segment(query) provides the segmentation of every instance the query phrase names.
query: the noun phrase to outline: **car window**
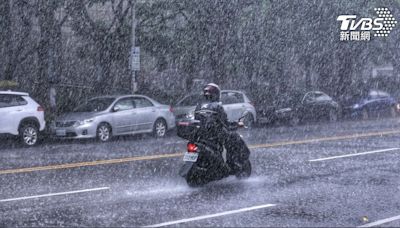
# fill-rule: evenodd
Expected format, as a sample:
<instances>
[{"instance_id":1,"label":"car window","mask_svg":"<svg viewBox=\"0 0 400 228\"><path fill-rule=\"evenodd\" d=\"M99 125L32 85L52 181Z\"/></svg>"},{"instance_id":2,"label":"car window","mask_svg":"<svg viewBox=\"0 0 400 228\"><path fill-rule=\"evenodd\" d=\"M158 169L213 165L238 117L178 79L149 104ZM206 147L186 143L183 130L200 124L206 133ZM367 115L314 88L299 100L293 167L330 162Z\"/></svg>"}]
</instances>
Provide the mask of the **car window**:
<instances>
[{"instance_id":1,"label":"car window","mask_svg":"<svg viewBox=\"0 0 400 228\"><path fill-rule=\"evenodd\" d=\"M233 104L238 103L238 101L235 97L231 96L227 96L221 99L223 105L224 104Z\"/></svg>"},{"instance_id":2,"label":"car window","mask_svg":"<svg viewBox=\"0 0 400 228\"><path fill-rule=\"evenodd\" d=\"M124 98L120 100L115 104L114 108L118 108L120 111L129 110L134 108L133 100L130 98Z\"/></svg>"},{"instance_id":3,"label":"car window","mask_svg":"<svg viewBox=\"0 0 400 228\"><path fill-rule=\"evenodd\" d=\"M244 103L244 99L243 94L234 92L225 92L221 94L221 100L222 104L229 104Z\"/></svg>"},{"instance_id":4,"label":"car window","mask_svg":"<svg viewBox=\"0 0 400 228\"><path fill-rule=\"evenodd\" d=\"M314 92L313 94L315 98L317 98L324 95L324 93L320 92Z\"/></svg>"},{"instance_id":5,"label":"car window","mask_svg":"<svg viewBox=\"0 0 400 228\"><path fill-rule=\"evenodd\" d=\"M191 95L186 97L179 102L178 102L176 106L195 106L203 99L202 95L198 94L200 95L195 94L197 95Z\"/></svg>"},{"instance_id":6,"label":"car window","mask_svg":"<svg viewBox=\"0 0 400 228\"><path fill-rule=\"evenodd\" d=\"M154 106L152 102L145 98L141 97L135 97L133 100L136 108L141 108L150 107Z\"/></svg>"},{"instance_id":7,"label":"car window","mask_svg":"<svg viewBox=\"0 0 400 228\"><path fill-rule=\"evenodd\" d=\"M388 94L388 93L380 91L378 91L378 96L382 98L387 98L391 96Z\"/></svg>"},{"instance_id":8,"label":"car window","mask_svg":"<svg viewBox=\"0 0 400 228\"><path fill-rule=\"evenodd\" d=\"M317 94L317 96L315 100L318 101L331 101L332 99L332 98L325 94Z\"/></svg>"},{"instance_id":9,"label":"car window","mask_svg":"<svg viewBox=\"0 0 400 228\"><path fill-rule=\"evenodd\" d=\"M303 101L306 102L311 102L315 100L315 93L308 93L304 96Z\"/></svg>"},{"instance_id":10,"label":"car window","mask_svg":"<svg viewBox=\"0 0 400 228\"><path fill-rule=\"evenodd\" d=\"M242 93L236 93L234 95L237 99L239 104L240 103L244 103L244 97Z\"/></svg>"},{"instance_id":11,"label":"car window","mask_svg":"<svg viewBox=\"0 0 400 228\"><path fill-rule=\"evenodd\" d=\"M324 93L322 92L311 92L309 93L308 93L304 96L303 101L306 102L310 103L311 102L331 101L333 99Z\"/></svg>"},{"instance_id":12,"label":"car window","mask_svg":"<svg viewBox=\"0 0 400 228\"><path fill-rule=\"evenodd\" d=\"M75 112L98 112L106 110L112 103L115 99L116 98L93 98L95 99L91 99L84 104L74 109Z\"/></svg>"},{"instance_id":13,"label":"car window","mask_svg":"<svg viewBox=\"0 0 400 228\"><path fill-rule=\"evenodd\" d=\"M14 95L2 94L4 95L0 95L0 108L4 107L8 107L19 106L26 105L27 103L27 101L20 96L18 95Z\"/></svg>"}]
</instances>

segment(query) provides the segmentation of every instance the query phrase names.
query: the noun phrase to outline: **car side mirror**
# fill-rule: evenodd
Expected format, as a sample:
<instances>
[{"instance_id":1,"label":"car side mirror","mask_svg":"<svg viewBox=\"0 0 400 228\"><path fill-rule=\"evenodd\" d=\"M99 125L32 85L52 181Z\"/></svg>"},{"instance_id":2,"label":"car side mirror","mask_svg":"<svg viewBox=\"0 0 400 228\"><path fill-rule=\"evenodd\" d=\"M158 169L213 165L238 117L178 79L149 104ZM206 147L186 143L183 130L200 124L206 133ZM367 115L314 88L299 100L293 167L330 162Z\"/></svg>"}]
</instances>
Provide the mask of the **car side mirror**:
<instances>
[{"instance_id":1,"label":"car side mirror","mask_svg":"<svg viewBox=\"0 0 400 228\"><path fill-rule=\"evenodd\" d=\"M307 101L306 97L303 97L302 101L301 99L301 104L303 104L303 105L307 103Z\"/></svg>"},{"instance_id":2,"label":"car side mirror","mask_svg":"<svg viewBox=\"0 0 400 228\"><path fill-rule=\"evenodd\" d=\"M116 106L114 107L113 107L112 111L115 112L116 112L120 111L120 107Z\"/></svg>"}]
</instances>

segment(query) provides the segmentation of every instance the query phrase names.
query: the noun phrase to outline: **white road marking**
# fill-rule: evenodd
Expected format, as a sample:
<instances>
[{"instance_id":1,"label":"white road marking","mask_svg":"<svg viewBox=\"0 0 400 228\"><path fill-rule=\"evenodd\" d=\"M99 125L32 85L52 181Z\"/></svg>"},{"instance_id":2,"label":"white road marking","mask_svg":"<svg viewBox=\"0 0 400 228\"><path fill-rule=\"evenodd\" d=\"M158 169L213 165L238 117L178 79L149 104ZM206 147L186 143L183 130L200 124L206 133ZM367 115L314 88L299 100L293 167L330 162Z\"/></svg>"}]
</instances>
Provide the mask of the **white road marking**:
<instances>
[{"instance_id":1,"label":"white road marking","mask_svg":"<svg viewBox=\"0 0 400 228\"><path fill-rule=\"evenodd\" d=\"M250 211L260 209L276 206L276 204L264 204L266 205L262 205L244 208L236 210L228 211L214 214L206 215L190 218L173 221L156 224L152 225L144 226L145 227L160 227L174 225L178 224L183 223L200 220L217 217L233 214Z\"/></svg>"},{"instance_id":2,"label":"white road marking","mask_svg":"<svg viewBox=\"0 0 400 228\"><path fill-rule=\"evenodd\" d=\"M387 152L391 151L400 150L400 148L389 148L387 149L377 150L365 152L351 154L336 156L329 157L316 159L310 160L308 161L311 162L322 161L335 159L340 158L350 157L363 155L377 153Z\"/></svg>"},{"instance_id":3,"label":"white road marking","mask_svg":"<svg viewBox=\"0 0 400 228\"><path fill-rule=\"evenodd\" d=\"M54 196L65 195L81 193L95 191L107 190L111 188L109 187L99 187L101 188L96 188L80 190L65 192L56 193L52 193L40 195L31 196L14 198L4 199L0 200L0 202L6 202L24 200L29 199L33 199L47 197Z\"/></svg>"},{"instance_id":4,"label":"white road marking","mask_svg":"<svg viewBox=\"0 0 400 228\"><path fill-rule=\"evenodd\" d=\"M361 226L357 226L360 227L370 227L377 226L387 223L397 220L399 220L400 219L400 215L380 220L370 223L365 224Z\"/></svg>"}]
</instances>

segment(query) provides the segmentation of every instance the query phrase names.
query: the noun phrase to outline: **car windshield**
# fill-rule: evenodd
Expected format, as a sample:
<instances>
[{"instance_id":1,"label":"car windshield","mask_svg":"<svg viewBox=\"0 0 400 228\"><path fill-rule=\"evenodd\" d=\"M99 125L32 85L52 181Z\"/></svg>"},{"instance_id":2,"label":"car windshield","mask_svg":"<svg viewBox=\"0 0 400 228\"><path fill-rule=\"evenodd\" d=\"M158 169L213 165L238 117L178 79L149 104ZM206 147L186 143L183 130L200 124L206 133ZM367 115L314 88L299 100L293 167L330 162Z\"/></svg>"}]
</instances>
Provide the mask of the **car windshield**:
<instances>
[{"instance_id":1,"label":"car windshield","mask_svg":"<svg viewBox=\"0 0 400 228\"><path fill-rule=\"evenodd\" d=\"M98 112L103 111L109 107L115 99L116 98L96 98L90 100L86 103L82 105L77 107L74 111L75 112Z\"/></svg>"}]
</instances>

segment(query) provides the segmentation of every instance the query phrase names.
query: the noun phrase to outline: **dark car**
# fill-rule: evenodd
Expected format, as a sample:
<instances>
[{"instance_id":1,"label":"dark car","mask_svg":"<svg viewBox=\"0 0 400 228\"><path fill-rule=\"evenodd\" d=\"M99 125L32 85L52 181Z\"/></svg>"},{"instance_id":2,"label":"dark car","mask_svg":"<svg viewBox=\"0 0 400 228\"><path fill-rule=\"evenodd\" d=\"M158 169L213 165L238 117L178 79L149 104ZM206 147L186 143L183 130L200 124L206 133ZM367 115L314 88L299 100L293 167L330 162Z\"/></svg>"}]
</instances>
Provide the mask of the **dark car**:
<instances>
[{"instance_id":1,"label":"dark car","mask_svg":"<svg viewBox=\"0 0 400 228\"><path fill-rule=\"evenodd\" d=\"M342 104L344 108L343 111L344 115L349 118L356 118L367 119L371 117L378 117L386 116L395 117L398 113L397 107L398 103L391 95L386 92L381 91L377 90L371 90L366 92L362 92L348 96L344 100Z\"/></svg>"},{"instance_id":2,"label":"dark car","mask_svg":"<svg viewBox=\"0 0 400 228\"><path fill-rule=\"evenodd\" d=\"M320 120L338 121L337 120L340 114L340 108L338 103L334 101L331 97L324 93L319 91L302 92L296 91L279 97L272 105L260 108L259 115L260 123L288 123L291 125L296 125L302 122Z\"/></svg>"}]
</instances>

